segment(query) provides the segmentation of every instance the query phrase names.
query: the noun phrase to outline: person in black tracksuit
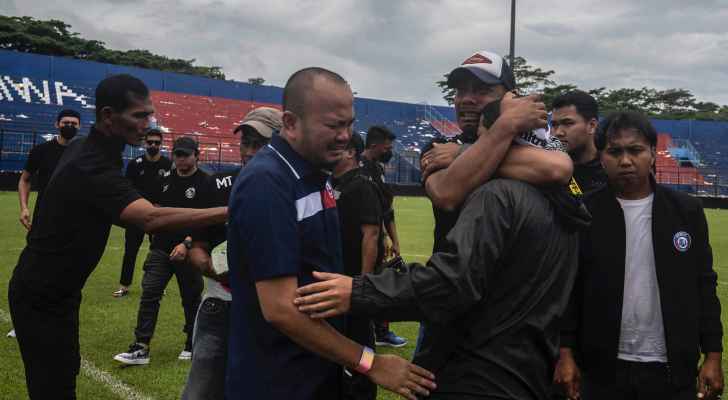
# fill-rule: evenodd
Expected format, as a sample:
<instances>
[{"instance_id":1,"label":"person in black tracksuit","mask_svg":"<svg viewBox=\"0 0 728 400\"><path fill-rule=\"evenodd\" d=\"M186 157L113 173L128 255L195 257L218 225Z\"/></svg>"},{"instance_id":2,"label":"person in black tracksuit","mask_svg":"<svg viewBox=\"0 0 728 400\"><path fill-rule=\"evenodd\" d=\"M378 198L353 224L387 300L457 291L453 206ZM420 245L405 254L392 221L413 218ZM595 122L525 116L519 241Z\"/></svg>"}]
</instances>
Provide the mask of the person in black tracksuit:
<instances>
[{"instance_id":1,"label":"person in black tracksuit","mask_svg":"<svg viewBox=\"0 0 728 400\"><path fill-rule=\"evenodd\" d=\"M184 310L185 322L183 330L187 337L184 349L178 357L182 360L191 359L193 326L204 286L200 270L185 267L187 252L192 246L193 236L199 236L190 230L161 233L153 236L149 253L143 267L142 290L135 333L136 339L127 352L116 355L114 359L124 364L135 365L149 363L149 347L155 328L159 311L160 301L172 275L176 276ZM196 166L199 154L198 145L191 137L181 137L175 140L173 148L173 159L176 167L163 182L160 205L166 207L206 208L217 204L217 196L210 177Z\"/></svg>"},{"instance_id":2,"label":"person in black tracksuit","mask_svg":"<svg viewBox=\"0 0 728 400\"><path fill-rule=\"evenodd\" d=\"M160 154L160 148L162 143L163 133L157 128L152 128L147 132L146 143L146 154L130 161L127 167L125 177L131 181L134 188L146 199L153 204L158 204L161 191L162 180L168 176L172 167L172 163L170 159ZM115 297L122 297L127 295L132 281L138 252L144 238L144 232L136 227L126 227L125 232L125 243L120 280L120 288L111 295Z\"/></svg>"},{"instance_id":3,"label":"person in black tracksuit","mask_svg":"<svg viewBox=\"0 0 728 400\"><path fill-rule=\"evenodd\" d=\"M654 164L657 135L647 118L638 113L616 113L607 118L596 140L610 183L585 201L594 218L592 224L581 237L579 272L563 327L561 356L555 377L571 398L596 399L678 399L713 398L723 391L723 377L721 363L722 341L721 308L716 292L717 276L712 266L712 254L705 215L699 199L657 184L650 173ZM699 370L700 353L706 355Z\"/></svg>"}]
</instances>

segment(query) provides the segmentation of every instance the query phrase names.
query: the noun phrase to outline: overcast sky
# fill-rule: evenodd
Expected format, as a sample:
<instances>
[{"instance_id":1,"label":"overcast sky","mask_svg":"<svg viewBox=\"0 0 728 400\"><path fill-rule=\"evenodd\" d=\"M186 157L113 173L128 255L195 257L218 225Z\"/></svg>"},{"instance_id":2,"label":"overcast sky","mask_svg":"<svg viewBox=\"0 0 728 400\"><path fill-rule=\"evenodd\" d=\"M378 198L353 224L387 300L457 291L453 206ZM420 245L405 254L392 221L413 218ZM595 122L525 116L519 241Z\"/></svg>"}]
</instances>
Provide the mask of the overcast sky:
<instances>
[{"instance_id":1,"label":"overcast sky","mask_svg":"<svg viewBox=\"0 0 728 400\"><path fill-rule=\"evenodd\" d=\"M268 84L282 86L293 71L308 66L322 66L340 73L349 81L359 96L416 102L444 103L434 82L477 50L487 49L503 54L508 52L510 0L313 0L291 1L269 0L248 1L158 0L0 0L0 12L4 15L25 15L43 19L54 18L65 21L86 38L104 41L108 47L121 50L140 48L171 57L197 60L199 65L221 65L228 78L244 81L251 77L263 76ZM516 54L524 57L533 65L556 71L555 79L560 83L573 83L584 89L628 87L683 88L691 90L699 99L728 104L728 0L615 0L607 1L585 0L517 0Z\"/></svg>"}]
</instances>

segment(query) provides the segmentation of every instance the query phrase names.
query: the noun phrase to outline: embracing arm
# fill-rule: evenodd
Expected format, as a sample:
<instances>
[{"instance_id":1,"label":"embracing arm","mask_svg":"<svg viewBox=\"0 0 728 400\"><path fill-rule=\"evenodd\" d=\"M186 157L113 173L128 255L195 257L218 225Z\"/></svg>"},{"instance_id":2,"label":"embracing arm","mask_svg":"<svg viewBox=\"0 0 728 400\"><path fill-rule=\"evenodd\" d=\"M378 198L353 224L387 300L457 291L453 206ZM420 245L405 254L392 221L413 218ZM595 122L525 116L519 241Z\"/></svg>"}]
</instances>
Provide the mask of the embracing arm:
<instances>
[{"instance_id":1,"label":"embracing arm","mask_svg":"<svg viewBox=\"0 0 728 400\"><path fill-rule=\"evenodd\" d=\"M125 225L133 225L143 230L148 233L155 233L166 231L191 230L225 223L228 215L227 207L218 207L203 209L171 208L172 207L156 207L146 200L141 198L134 201L124 208L120 216L120 221Z\"/></svg>"},{"instance_id":2,"label":"embracing arm","mask_svg":"<svg viewBox=\"0 0 728 400\"><path fill-rule=\"evenodd\" d=\"M560 151L552 151L530 146L521 146L515 145L511 147L498 170L497 174L502 177L524 181L534 185L567 184L573 175L573 162L567 153Z\"/></svg>"},{"instance_id":3,"label":"embracing arm","mask_svg":"<svg viewBox=\"0 0 728 400\"><path fill-rule=\"evenodd\" d=\"M492 184L476 191L468 200L456 225L448 236L448 240L454 245L454 254L435 253L425 267L415 264L401 272L386 270L376 275L368 274L353 279L351 297L351 312L357 315L379 317L390 320L426 320L443 324L456 318L482 299L485 294L488 273L497 265L511 230L512 208L507 196Z\"/></svg>"}]
</instances>

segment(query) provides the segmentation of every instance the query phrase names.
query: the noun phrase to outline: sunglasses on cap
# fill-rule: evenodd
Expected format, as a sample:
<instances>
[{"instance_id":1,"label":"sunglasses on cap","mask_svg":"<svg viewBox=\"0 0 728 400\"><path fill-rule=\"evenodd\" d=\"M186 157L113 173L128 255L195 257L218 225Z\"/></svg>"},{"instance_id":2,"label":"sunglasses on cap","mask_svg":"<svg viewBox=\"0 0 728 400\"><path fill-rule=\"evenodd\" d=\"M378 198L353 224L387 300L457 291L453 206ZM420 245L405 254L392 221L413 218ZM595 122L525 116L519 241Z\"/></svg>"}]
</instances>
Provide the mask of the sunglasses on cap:
<instances>
[{"instance_id":1,"label":"sunglasses on cap","mask_svg":"<svg viewBox=\"0 0 728 400\"><path fill-rule=\"evenodd\" d=\"M148 140L146 141L147 145L154 146L160 146L162 142L160 141L162 140Z\"/></svg>"}]
</instances>

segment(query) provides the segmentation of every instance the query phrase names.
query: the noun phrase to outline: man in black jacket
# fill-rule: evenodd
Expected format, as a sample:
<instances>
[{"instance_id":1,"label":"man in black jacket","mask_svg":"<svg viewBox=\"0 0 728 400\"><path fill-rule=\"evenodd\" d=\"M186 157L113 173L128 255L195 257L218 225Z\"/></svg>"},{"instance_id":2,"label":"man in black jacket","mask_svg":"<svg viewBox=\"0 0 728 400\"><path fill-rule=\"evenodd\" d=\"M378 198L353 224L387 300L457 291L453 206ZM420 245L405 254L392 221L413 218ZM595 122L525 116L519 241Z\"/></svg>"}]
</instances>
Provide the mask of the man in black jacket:
<instances>
[{"instance_id":1,"label":"man in black jacket","mask_svg":"<svg viewBox=\"0 0 728 400\"><path fill-rule=\"evenodd\" d=\"M717 276L712 267L712 254L705 215L699 200L656 184L650 172L655 161L656 132L646 117L637 113L625 112L609 116L596 140L610 183L586 201L594 222L581 238L580 268L562 333L561 357L555 376L556 383L562 383L571 398L598 399L692 399L698 398L719 396L723 388L723 377L721 365L722 333L720 304L716 294ZM706 356L698 373L697 365L701 351Z\"/></svg>"},{"instance_id":2,"label":"man in black jacket","mask_svg":"<svg viewBox=\"0 0 728 400\"><path fill-rule=\"evenodd\" d=\"M475 191L464 204L457 223L448 236L449 251L434 254L425 267L412 264L404 273L390 269L376 275L366 274L353 278L332 274L314 272L314 277L324 281L299 288L296 301L300 311L310 313L313 318L327 318L347 311L357 316L382 317L392 320L422 320L450 326L462 336L439 365L428 365L436 375L437 388L429 398L434 399L544 399L548 398L553 370L558 352L559 318L566 306L570 289L576 275L578 242L576 228L588 223L588 216L577 202L557 202L557 198L523 182L499 179L487 183ZM441 343L436 346L449 347L450 343Z\"/></svg>"}]
</instances>

